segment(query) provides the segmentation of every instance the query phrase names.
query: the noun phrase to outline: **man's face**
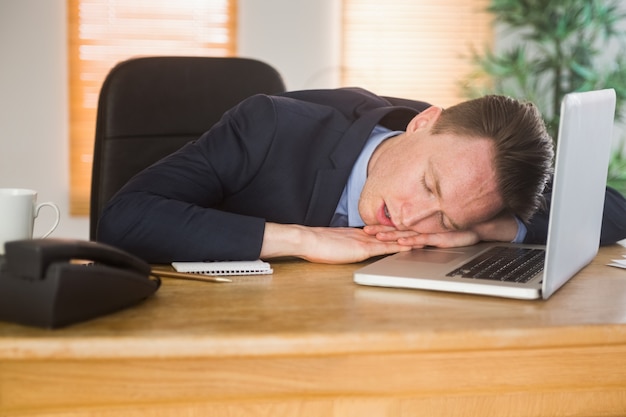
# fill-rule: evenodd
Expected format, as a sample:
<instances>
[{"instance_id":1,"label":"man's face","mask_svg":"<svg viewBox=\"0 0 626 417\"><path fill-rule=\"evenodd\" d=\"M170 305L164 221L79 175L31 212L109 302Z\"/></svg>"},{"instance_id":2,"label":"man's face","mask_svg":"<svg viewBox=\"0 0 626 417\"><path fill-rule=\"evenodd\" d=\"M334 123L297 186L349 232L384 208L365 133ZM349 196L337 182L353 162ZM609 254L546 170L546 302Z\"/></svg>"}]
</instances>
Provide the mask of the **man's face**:
<instances>
[{"instance_id":1,"label":"man's face","mask_svg":"<svg viewBox=\"0 0 626 417\"><path fill-rule=\"evenodd\" d=\"M414 118L407 128L406 134L387 140L376 150L368 166L368 176L359 201L359 212L366 225L382 224L392 226L400 230L411 230L421 233L434 233L461 230L495 216L504 207L498 190L493 162L493 145L490 139L464 138L448 134L430 135L430 128L440 113L440 108L431 107Z\"/></svg>"}]
</instances>

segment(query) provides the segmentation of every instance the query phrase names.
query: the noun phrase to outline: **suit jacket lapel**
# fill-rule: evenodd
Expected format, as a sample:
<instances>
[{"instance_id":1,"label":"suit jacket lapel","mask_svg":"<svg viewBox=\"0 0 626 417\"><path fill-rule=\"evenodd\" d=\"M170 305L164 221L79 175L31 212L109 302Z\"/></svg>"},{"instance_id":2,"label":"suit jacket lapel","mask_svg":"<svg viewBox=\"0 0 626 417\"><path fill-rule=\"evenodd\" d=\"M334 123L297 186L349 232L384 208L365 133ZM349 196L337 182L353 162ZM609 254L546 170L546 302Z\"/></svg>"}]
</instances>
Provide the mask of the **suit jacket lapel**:
<instances>
[{"instance_id":1,"label":"suit jacket lapel","mask_svg":"<svg viewBox=\"0 0 626 417\"><path fill-rule=\"evenodd\" d=\"M374 128L380 121L399 109L398 107L381 107L369 111L354 122L346 132L330 156L334 169L317 170L312 196L305 218L305 224L312 226L328 226L336 209L339 199L344 188L353 166L365 143ZM407 122L399 129L399 124L388 127L400 130L404 130L409 119L418 112L412 109L408 113L406 108L399 108L405 114L403 118ZM399 119L395 116L393 120Z\"/></svg>"}]
</instances>

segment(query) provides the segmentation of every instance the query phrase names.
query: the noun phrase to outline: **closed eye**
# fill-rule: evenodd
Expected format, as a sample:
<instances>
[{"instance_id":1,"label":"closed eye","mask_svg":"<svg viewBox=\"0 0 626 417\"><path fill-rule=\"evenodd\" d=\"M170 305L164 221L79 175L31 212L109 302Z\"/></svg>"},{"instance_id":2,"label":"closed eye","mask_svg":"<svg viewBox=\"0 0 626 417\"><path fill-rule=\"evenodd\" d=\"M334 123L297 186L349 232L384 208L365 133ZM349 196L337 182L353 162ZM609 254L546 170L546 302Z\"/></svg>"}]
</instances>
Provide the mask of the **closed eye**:
<instances>
[{"instance_id":1,"label":"closed eye","mask_svg":"<svg viewBox=\"0 0 626 417\"><path fill-rule=\"evenodd\" d=\"M443 213L444 212L438 212L438 222L441 228L446 231L451 231L452 229L445 224L445 217ZM421 179L421 183L426 192L431 195L435 195L431 187L427 183L425 175L423 175Z\"/></svg>"},{"instance_id":2,"label":"closed eye","mask_svg":"<svg viewBox=\"0 0 626 417\"><path fill-rule=\"evenodd\" d=\"M446 225L444 219L445 221L444 214L441 212L439 212L439 222L442 228L447 231L451 231L452 229Z\"/></svg>"},{"instance_id":3,"label":"closed eye","mask_svg":"<svg viewBox=\"0 0 626 417\"><path fill-rule=\"evenodd\" d=\"M433 165L429 163L429 167L428 171L430 174L431 181L434 185L433 187L429 186L426 180L426 172L422 177L421 181L423 186L428 193L437 197L440 201L443 197L441 191L439 179L440 177L435 170ZM442 211L439 211L438 216L438 221L442 228L446 231L457 231L462 229ZM450 226L446 225L446 218Z\"/></svg>"},{"instance_id":4,"label":"closed eye","mask_svg":"<svg viewBox=\"0 0 626 417\"><path fill-rule=\"evenodd\" d=\"M432 195L433 194L433 190L428 185L426 181L425 175L423 175L421 179L421 183L423 187L427 192L428 193Z\"/></svg>"}]
</instances>

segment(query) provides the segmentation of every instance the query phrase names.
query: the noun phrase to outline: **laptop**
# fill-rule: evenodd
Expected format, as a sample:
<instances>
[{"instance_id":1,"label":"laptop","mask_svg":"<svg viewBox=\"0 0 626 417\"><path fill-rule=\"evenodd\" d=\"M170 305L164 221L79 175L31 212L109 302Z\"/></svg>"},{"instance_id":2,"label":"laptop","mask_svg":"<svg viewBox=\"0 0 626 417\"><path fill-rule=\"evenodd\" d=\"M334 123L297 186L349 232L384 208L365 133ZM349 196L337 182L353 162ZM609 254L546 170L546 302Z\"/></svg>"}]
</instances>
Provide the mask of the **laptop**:
<instances>
[{"instance_id":1,"label":"laptop","mask_svg":"<svg viewBox=\"0 0 626 417\"><path fill-rule=\"evenodd\" d=\"M609 158L615 110L615 90L608 89L595 91L570 93L563 97L555 164L547 241L546 246L493 242L488 242L466 247L445 249L432 247L394 254L372 263L354 272L354 281L361 285L455 292L523 299L547 299L593 259L598 252Z\"/></svg>"}]
</instances>

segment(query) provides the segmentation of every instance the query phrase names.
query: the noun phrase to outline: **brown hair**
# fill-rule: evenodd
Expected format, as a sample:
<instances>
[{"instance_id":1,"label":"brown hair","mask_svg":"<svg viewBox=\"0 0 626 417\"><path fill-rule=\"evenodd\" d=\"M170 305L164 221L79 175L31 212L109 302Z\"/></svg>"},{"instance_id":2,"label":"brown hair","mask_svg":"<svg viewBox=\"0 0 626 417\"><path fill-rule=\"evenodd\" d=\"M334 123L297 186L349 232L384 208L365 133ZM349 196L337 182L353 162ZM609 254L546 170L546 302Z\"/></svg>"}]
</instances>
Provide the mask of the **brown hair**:
<instances>
[{"instance_id":1,"label":"brown hair","mask_svg":"<svg viewBox=\"0 0 626 417\"><path fill-rule=\"evenodd\" d=\"M494 164L498 181L498 187L505 205L505 209L514 214L522 220L527 222L543 203L542 194L546 183L552 173L553 159L554 155L553 142L547 131L542 116L533 103L519 101L509 97L494 95L490 95L460 103L444 110L430 132L434 134L450 133L465 137L491 138L494 142L495 148Z\"/></svg>"}]
</instances>

